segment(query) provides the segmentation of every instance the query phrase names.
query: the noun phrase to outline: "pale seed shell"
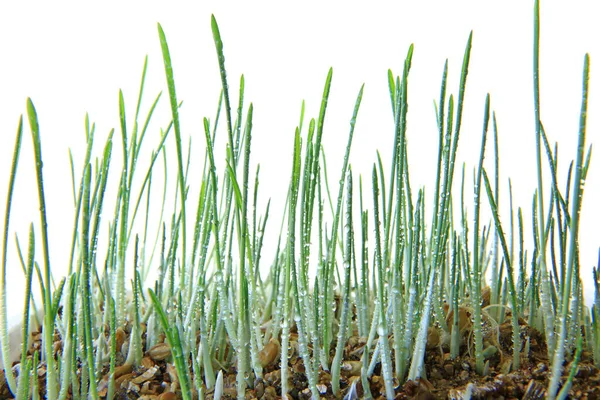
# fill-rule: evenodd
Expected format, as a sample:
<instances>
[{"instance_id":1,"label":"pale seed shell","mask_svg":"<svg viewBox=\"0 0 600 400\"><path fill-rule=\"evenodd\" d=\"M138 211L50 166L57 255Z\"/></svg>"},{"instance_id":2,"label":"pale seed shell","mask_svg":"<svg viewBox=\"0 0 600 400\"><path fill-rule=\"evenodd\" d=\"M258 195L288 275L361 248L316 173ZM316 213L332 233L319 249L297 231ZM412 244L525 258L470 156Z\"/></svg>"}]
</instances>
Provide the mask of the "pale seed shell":
<instances>
[{"instance_id":1,"label":"pale seed shell","mask_svg":"<svg viewBox=\"0 0 600 400\"><path fill-rule=\"evenodd\" d=\"M151 357L151 359L155 361L159 361L164 360L171 356L171 350L168 344L166 343L159 343L149 349L147 354Z\"/></svg>"}]
</instances>

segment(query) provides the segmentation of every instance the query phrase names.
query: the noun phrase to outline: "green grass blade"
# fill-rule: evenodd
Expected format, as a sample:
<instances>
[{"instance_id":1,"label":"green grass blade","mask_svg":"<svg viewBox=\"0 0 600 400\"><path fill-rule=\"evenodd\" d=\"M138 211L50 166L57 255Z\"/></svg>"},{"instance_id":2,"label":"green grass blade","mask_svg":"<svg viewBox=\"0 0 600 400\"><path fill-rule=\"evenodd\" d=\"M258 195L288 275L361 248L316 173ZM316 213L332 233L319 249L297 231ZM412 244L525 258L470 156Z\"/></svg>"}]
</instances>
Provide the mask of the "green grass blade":
<instances>
[{"instance_id":1,"label":"green grass blade","mask_svg":"<svg viewBox=\"0 0 600 400\"><path fill-rule=\"evenodd\" d=\"M67 275L70 275L73 271L73 265L78 234L77 235L80 218L81 208L81 202L83 191L85 169L90 161L93 144L94 133L89 128L88 118L86 114L86 134L87 142L81 178L79 188L77 195L75 195L74 174L74 168L72 159L71 157L71 162L73 189L75 204L75 211L73 231L71 245L71 250L69 262L69 269Z\"/></svg>"},{"instance_id":2,"label":"green grass blade","mask_svg":"<svg viewBox=\"0 0 600 400\"><path fill-rule=\"evenodd\" d=\"M534 106L535 128L536 152L538 191L538 211L539 225L543 226L544 207L543 196L543 182L541 156L541 128L540 105L539 50L540 52L540 9L539 0L535 0L534 5L534 23L533 46L533 86ZM545 248L540 248L540 263L545 267ZM541 237L541 243L545 242Z\"/></svg>"},{"instance_id":3,"label":"green grass blade","mask_svg":"<svg viewBox=\"0 0 600 400\"><path fill-rule=\"evenodd\" d=\"M181 133L177 100L172 63L170 54L165 34L160 24L158 24L158 29L162 52L166 79L169 92L169 96L174 129L177 154L179 193L181 203L182 223L182 256L181 261L184 269L188 267L186 261L187 250L186 246L187 240L186 211L186 191L184 179L183 164L183 159L181 143Z\"/></svg>"},{"instance_id":4,"label":"green grass blade","mask_svg":"<svg viewBox=\"0 0 600 400\"><path fill-rule=\"evenodd\" d=\"M477 170L475 186L474 205L475 209L473 239L473 282L472 287L474 288L472 305L473 309L473 320L475 343L476 372L482 376L484 368L483 345L483 337L481 329L482 322L481 307L481 289L483 272L480 263L480 249L479 244L480 236L479 232L480 214L480 200L481 180L488 127L490 106L490 97L488 93L486 97L484 116L484 123L478 169Z\"/></svg>"},{"instance_id":5,"label":"green grass blade","mask_svg":"<svg viewBox=\"0 0 600 400\"><path fill-rule=\"evenodd\" d=\"M182 398L185 400L191 400L192 398L189 370L184 356L179 333L177 326L169 323L169 320L162 306L160 301L152 289L147 289L161 325L164 331L166 339L171 349L171 350L180 382Z\"/></svg>"},{"instance_id":6,"label":"green grass blade","mask_svg":"<svg viewBox=\"0 0 600 400\"><path fill-rule=\"evenodd\" d=\"M300 166L301 140L298 129L295 130L294 142L292 162L292 175L288 191L289 195L289 207L287 212L288 228L288 233L282 285L282 291L283 297L280 305L282 314L281 331L281 354L280 358L281 370L281 392L283 397L287 397L290 389L288 381L288 373L290 328L290 319L291 315L289 306L291 284L297 281L295 267L296 217L296 208L297 204L298 188L300 177ZM298 295L294 299L297 305L297 311L300 311ZM309 364L307 358L305 365ZM297 291L297 283L295 286ZM279 323L278 319L275 323Z\"/></svg>"},{"instance_id":7,"label":"green grass blade","mask_svg":"<svg viewBox=\"0 0 600 400\"><path fill-rule=\"evenodd\" d=\"M351 146L355 128L356 121L362 98L364 89L364 85L362 85L357 96L355 103L352 117L350 121L350 129L342 167L336 209L332 227L332 235L329 250L329 258L326 263L325 276L325 287L331 289L325 291L325 302L326 306L324 310L325 329L323 336L323 345L325 349L328 349L332 339L331 326L332 319L330 314L332 309L333 300L333 276L335 265L335 251L338 235L338 231L343 195L345 177L347 173Z\"/></svg>"},{"instance_id":8,"label":"green grass blade","mask_svg":"<svg viewBox=\"0 0 600 400\"><path fill-rule=\"evenodd\" d=\"M217 182L216 169L213 150L213 143L209 131L208 120L204 119L205 134L207 145L207 151L210 163L209 174L211 181L211 195L210 204L212 208L212 224L215 243L216 261L217 269L215 277L219 295L219 303L221 306L225 325L231 341L234 348L237 348L237 335L234 329L230 310L227 304L228 302L223 276L224 266L223 267L222 249L219 237L219 216L217 208Z\"/></svg>"},{"instance_id":9,"label":"green grass blade","mask_svg":"<svg viewBox=\"0 0 600 400\"><path fill-rule=\"evenodd\" d=\"M83 206L82 215L81 251L83 264L82 287L82 292L85 344L84 352L87 357L87 365L89 369L89 393L92 399L98 399L94 352L94 346L92 332L94 327L95 321L93 313L93 297L90 272L92 268L90 263L89 248L90 243L89 239L90 219L90 194L91 172L91 167L89 164L85 170L84 178L82 206Z\"/></svg>"},{"instance_id":10,"label":"green grass blade","mask_svg":"<svg viewBox=\"0 0 600 400\"><path fill-rule=\"evenodd\" d=\"M496 201L494 198L488 176L485 169L482 170L485 187L495 223L497 233L498 233L504 257L504 261L507 268L508 287L512 311L513 345L513 363L512 368L515 370L519 369L521 344L520 333L517 296L514 280L514 274L513 265L500 219Z\"/></svg>"},{"instance_id":11,"label":"green grass blade","mask_svg":"<svg viewBox=\"0 0 600 400\"><path fill-rule=\"evenodd\" d=\"M386 307L384 295L384 277L385 273L382 258L382 252L380 226L379 211L378 202L379 192L376 167L374 164L372 177L373 181L374 211L375 239L375 267L378 273L377 292L377 305L379 312L377 327L377 333L379 337L379 345L381 348L381 353L382 373L384 381L387 400L394 400L394 392L392 380L392 367L391 363L388 333L388 327L386 315Z\"/></svg>"},{"instance_id":12,"label":"green grass blade","mask_svg":"<svg viewBox=\"0 0 600 400\"><path fill-rule=\"evenodd\" d=\"M432 226L436 228L439 215L439 195L441 187L442 168L446 146L449 144L449 139L445 139L444 130L444 106L446 103L446 88L448 69L448 60L446 59L442 76L440 95L440 103L437 117L438 121L438 136L439 134L438 158L436 176L436 180L434 198L433 219ZM453 112L452 108L449 109L449 118ZM433 235L434 230L432 230Z\"/></svg>"},{"instance_id":13,"label":"green grass blade","mask_svg":"<svg viewBox=\"0 0 600 400\"><path fill-rule=\"evenodd\" d=\"M47 366L47 375L46 379L47 395L48 400L55 400L57 395L57 381L55 363L53 355L53 341L54 321L52 317L52 312L51 273L49 252L48 229L48 225L46 215L46 206L44 190L42 167L41 141L37 114L33 103L28 97L27 102L27 111L33 140L37 181L41 227L42 244L44 265L44 276L45 288L44 309L45 313L44 322L44 353Z\"/></svg>"},{"instance_id":14,"label":"green grass blade","mask_svg":"<svg viewBox=\"0 0 600 400\"><path fill-rule=\"evenodd\" d=\"M219 70L222 84L223 96L225 103L225 110L227 121L227 129L230 148L232 151L232 164L237 165L234 151L234 144L232 122L230 100L225 65L225 59L223 51L223 41L222 41L218 25L215 17L211 14L211 26L217 54L219 66Z\"/></svg>"},{"instance_id":15,"label":"green grass blade","mask_svg":"<svg viewBox=\"0 0 600 400\"><path fill-rule=\"evenodd\" d=\"M468 72L472 40L472 31L468 39L463 59L459 89L459 93L455 128L452 143L452 149L448 155L444 169L444 177L442 195L442 201L437 213L441 212L442 218L438 219L432 246L433 250L433 261L428 284L427 285L427 292L424 305L422 309L422 317L418 333L408 378L410 380L415 380L421 377L423 370L423 362L433 295L435 276L442 260L442 251L445 246L449 221L447 220L449 203L451 196L451 192L455 161L461 124L464 94ZM453 98L451 95L450 99L448 129L452 126L451 122L453 107Z\"/></svg>"},{"instance_id":16,"label":"green grass blade","mask_svg":"<svg viewBox=\"0 0 600 400\"><path fill-rule=\"evenodd\" d=\"M15 181L22 141L23 125L23 118L21 115L18 125L13 153L6 203L2 249L2 266L0 288L0 334L1 352L3 365L10 365L12 360L9 360L10 346L8 335L8 331L6 293L6 274L7 252L9 228L10 217ZM6 376L10 391L16 394L17 384L14 375L10 371Z\"/></svg>"},{"instance_id":17,"label":"green grass blade","mask_svg":"<svg viewBox=\"0 0 600 400\"><path fill-rule=\"evenodd\" d=\"M35 250L35 239L33 227L31 223L29 233L29 237L28 256L26 277L25 294L25 298L23 310L23 315L21 331L21 352L20 365L22 366L26 365L27 357L27 352L29 348L29 327L30 311L31 297L32 299L31 286L34 266ZM21 385L26 386L24 384L28 379L22 379L20 375L19 380L19 384L18 391L22 390Z\"/></svg>"},{"instance_id":18,"label":"green grass blade","mask_svg":"<svg viewBox=\"0 0 600 400\"><path fill-rule=\"evenodd\" d=\"M59 395L59 400L65 400L69 394L69 390L73 365L72 361L76 355L74 350L75 350L74 336L75 334L75 313L77 293L77 282L78 280L75 274L71 274L68 279L67 296L65 302L65 309L63 314L66 330L66 334L63 343L63 355L62 359L60 380L61 384Z\"/></svg>"},{"instance_id":19,"label":"green grass blade","mask_svg":"<svg viewBox=\"0 0 600 400\"><path fill-rule=\"evenodd\" d=\"M138 269L139 259L139 238L136 234L134 252L134 279L132 284L133 302L133 320L130 337L129 349L125 363L130 364L136 368L140 365L142 358L142 333L139 327L141 322L140 319L140 278Z\"/></svg>"},{"instance_id":20,"label":"green grass blade","mask_svg":"<svg viewBox=\"0 0 600 400\"><path fill-rule=\"evenodd\" d=\"M349 323L348 318L351 306L350 293L351 260L352 254L353 229L352 218L353 187L352 182L352 171L350 167L347 176L346 193L345 228L346 232L345 239L344 279L342 290L342 311L340 319L340 326L338 332L336 349L334 359L332 363L332 386L334 395L339 397L340 385L340 373L344 349L346 342L346 335Z\"/></svg>"},{"instance_id":21,"label":"green grass blade","mask_svg":"<svg viewBox=\"0 0 600 400\"><path fill-rule=\"evenodd\" d=\"M579 129L577 153L575 168L574 187L573 186L574 195L572 206L570 226L569 247L566 281L562 284L562 297L560 305L561 315L560 313L558 344L565 343L567 336L567 317L569 309L574 271L576 263L578 265L578 247L579 227L581 203L583 194L584 182L582 175L584 172L584 158L586 131L588 96L589 66L589 56L587 53L584 58L582 100ZM552 368L552 374L548 391L549 396L552 400L556 395L558 388L560 378L562 374L565 348L565 345L559 345L554 354L554 358ZM576 280L579 274L575 274Z\"/></svg>"},{"instance_id":22,"label":"green grass blade","mask_svg":"<svg viewBox=\"0 0 600 400\"><path fill-rule=\"evenodd\" d=\"M22 368L23 368L19 376L19 385L17 393L17 400L25 400L29 398L29 389L30 385L29 385L32 374L32 359L28 359L23 363L21 364Z\"/></svg>"}]
</instances>

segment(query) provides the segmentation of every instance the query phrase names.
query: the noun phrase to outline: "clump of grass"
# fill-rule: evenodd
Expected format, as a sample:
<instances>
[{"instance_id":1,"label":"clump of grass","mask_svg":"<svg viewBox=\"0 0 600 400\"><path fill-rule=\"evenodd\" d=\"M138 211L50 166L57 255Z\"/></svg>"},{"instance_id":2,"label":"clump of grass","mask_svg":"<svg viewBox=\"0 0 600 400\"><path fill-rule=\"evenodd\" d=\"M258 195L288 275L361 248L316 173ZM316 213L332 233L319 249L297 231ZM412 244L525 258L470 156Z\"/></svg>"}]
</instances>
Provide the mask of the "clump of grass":
<instances>
[{"instance_id":1,"label":"clump of grass","mask_svg":"<svg viewBox=\"0 0 600 400\"><path fill-rule=\"evenodd\" d=\"M120 139L114 142L111 130L99 157L94 159L94 126L86 118L87 149L77 188L72 159L75 206L70 271L55 287L49 256L43 173L42 138L33 101L27 100L27 114L33 141L42 232L36 233L31 227L26 261L21 257L26 280L20 368L4 370L9 391L19 399L38 398L40 386L49 400L72 398L115 398L121 392L141 390L116 379L117 369L151 371L156 363L171 371L167 386L161 389L186 399L225 395L224 376L235 374L235 390L226 395L244 399L247 392L268 379L265 372L280 369L279 393L283 397L298 395L294 379L300 362L306 379L303 397L358 397L359 379L351 380L344 373L359 377L362 396L370 399L375 369L379 368L382 382L375 390L392 400L405 382L420 382L424 377L426 351L440 351L454 359L474 352L474 367L478 375L490 374L490 358L501 351L497 327L509 318L512 332L512 357L503 357L499 371L518 370L526 354L530 338L522 334L524 318L529 328L544 332L552 371L546 396L564 398L570 389L583 348L589 349L596 365L600 367L600 286L599 272L595 271L596 299L591 311L584 307L577 249L581 202L592 149L585 148L589 56L585 56L578 150L573 168L569 170L565 194L558 182L556 148L551 149L539 117L539 4L534 7L534 87L538 181L533 204L535 252L527 275L523 250L523 213L518 209L520 255L515 257L512 246L514 206L510 203L511 227L506 231L499 215L498 133L489 95L485 97L481 149L474 175L473 227L467 217L470 204L465 195L465 168L462 171L460 196L453 189L472 39L467 37L457 97L447 96L448 63L444 64L439 102L435 103L440 144L430 223L425 213L429 200L423 187L413 194L407 143L408 82L412 62L413 46L408 49L402 74L387 73L395 126L393 132L393 156L388 169L378 155L371 174L372 197L363 194L363 177L355 191L355 176L349 163L364 87L360 87L350 120L350 126L336 197L331 195L322 140L333 71L327 72L318 118L304 124L304 102L299 123L295 130L286 208L283 216L276 254L272 257L267 276L261 274L263 237L269 219L269 205L258 219L259 168L252 183L250 167L253 105L244 106L244 77L241 78L235 115L225 66L224 47L215 17L211 23L222 85L215 120L203 119L205 146L203 169L190 172L191 147L185 150L172 62L165 33L158 25L172 120L159 134L140 185L137 184L141 143L146 139L146 130L162 95L157 95L143 120L140 115L146 74L147 58L143 68L138 100L130 125L122 92L119 97ZM0 288L0 337L4 365L11 364L6 309L7 254L13 191L22 149L23 118L18 121L3 230L2 272ZM28 331L34 271L43 297L42 352L30 352ZM163 185L159 214L155 210L154 175L172 176L167 158L176 157L176 191L171 211L166 208L167 178ZM214 160L218 130L226 132L225 169L219 174ZM495 172L492 180L484 165L491 116L493 129ZM118 185L112 215L104 209L109 174L118 174ZM363 338L360 360L350 359L346 348L352 338ZM551 172L551 192L545 199L542 145ZM112 147L120 142L124 158L119 166L112 160ZM481 207L489 207L494 222L482 226ZM41 236L43 270L37 261L34 242ZM566 380L560 389L564 360L573 361ZM149 269L158 270L158 280L147 282ZM103 235L109 238L103 255L98 245ZM199 185L198 196L192 199L190 185ZM36 371L47 371L41 387ZM166 144L173 142L176 154L170 155ZM365 207L365 198L373 197L373 208ZM369 231L373 231L374 247L369 249ZM490 266L490 287L483 277ZM141 216L143 229L139 234L136 220ZM465 389L465 396L478 388L472 385ZM324 204L328 200L332 211L327 215ZM125 281L131 275L131 291Z\"/></svg>"}]
</instances>

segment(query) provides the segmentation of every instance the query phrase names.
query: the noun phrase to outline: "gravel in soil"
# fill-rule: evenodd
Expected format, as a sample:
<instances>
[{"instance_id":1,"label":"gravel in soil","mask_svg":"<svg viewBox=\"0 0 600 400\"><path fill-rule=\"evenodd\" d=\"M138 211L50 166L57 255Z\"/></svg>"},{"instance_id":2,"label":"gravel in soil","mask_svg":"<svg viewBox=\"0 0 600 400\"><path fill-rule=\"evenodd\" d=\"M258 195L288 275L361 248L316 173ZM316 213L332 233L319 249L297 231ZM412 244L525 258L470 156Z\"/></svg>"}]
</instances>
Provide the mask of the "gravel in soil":
<instances>
[{"instance_id":1,"label":"gravel in soil","mask_svg":"<svg viewBox=\"0 0 600 400\"><path fill-rule=\"evenodd\" d=\"M395 399L464 399L470 390L473 399L544 399L550 375L545 341L539 332L529 329L522 320L522 337L528 348L528 354L521 354L521 369L510 372L512 357L512 333L509 321L497 326L493 348L487 355L489 373L482 377L475 372L471 348L465 344L472 342L472 331L466 328L459 358L451 359L447 347L436 341L436 334L430 335L429 345L425 357L425 367L426 377L401 384L394 379ZM136 368L124 363L129 332L126 328L117 335L119 348L116 372L116 399L169 400L181 399L181 394L177 373L171 361L169 346L165 343L159 343L146 352L140 366ZM281 399L281 375L278 341L272 339L258 356L264 367L262 378L253 379L253 387L246 390L246 399L274 400ZM364 398L365 391L360 378L361 365L360 361L366 342L365 338L351 336L346 345L340 383L341 395L351 399ZM584 350L568 398L577 399L600 399L600 370L594 366L591 355ZM311 395L302 360L298 355L294 332L292 333L288 375L289 397L293 399L310 399ZM385 390L380 365L376 365L373 376L368 379L370 393L374 399L385 399ZM224 368L223 399L236 399L236 372L234 367ZM329 372L320 370L318 387L322 399L334 399ZM104 366L98 386L100 398L106 398L109 378L108 366ZM45 367L42 363L37 371L38 386L42 399L45 394ZM2 370L0 371L0 399L12 399ZM41 333L33 334L32 351L41 347ZM56 334L55 349L57 355L63 350L60 338ZM214 399L214 389L204 391L204 399ZM570 364L566 362L563 383L570 369ZM18 374L19 366L13 365L13 371ZM198 393L194 390L193 398L198 400ZM216 364L216 370L223 367Z\"/></svg>"}]
</instances>

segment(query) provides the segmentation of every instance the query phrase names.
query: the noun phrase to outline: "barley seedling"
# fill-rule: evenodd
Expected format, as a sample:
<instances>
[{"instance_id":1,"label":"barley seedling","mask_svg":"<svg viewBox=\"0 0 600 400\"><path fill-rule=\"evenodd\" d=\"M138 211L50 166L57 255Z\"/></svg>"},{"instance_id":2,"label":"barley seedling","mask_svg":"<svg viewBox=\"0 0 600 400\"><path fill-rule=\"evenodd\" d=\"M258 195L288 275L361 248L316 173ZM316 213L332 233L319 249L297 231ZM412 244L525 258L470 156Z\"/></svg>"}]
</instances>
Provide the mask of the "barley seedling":
<instances>
[{"instance_id":1,"label":"barley seedling","mask_svg":"<svg viewBox=\"0 0 600 400\"><path fill-rule=\"evenodd\" d=\"M504 383L484 381L482 376L514 372L529 364L531 354L539 354L538 331L543 338L551 364L549 380L524 382L517 397L536 391L552 398L567 398L577 381L578 365L600 361L600 278L596 268L593 273L596 295L591 311L584 306L578 247L581 202L592 151L585 148L590 56L584 57L582 106L576 158L567 171L566 184L560 181L558 147L551 145L541 120L539 86L539 4L534 5L533 71L537 181L531 208L532 251L525 246L529 228L523 209L513 205L512 183L508 181L508 218L502 218L498 126L489 93L485 99L480 149L471 193L466 164L462 164L460 182L454 183L473 36L469 35L464 52L457 94L451 94L447 86L451 78L448 61L444 63L439 95L434 105L438 140L434 191L414 186L410 148L409 79L415 46L408 46L401 76L388 69L387 78L393 121L391 161L376 153L370 178L364 181L369 196L363 194L363 177L350 165L353 136L362 130L357 117L366 87L357 92L340 170L329 173L323 139L334 69L328 70L317 118L308 119L303 101L293 137L289 181L280 185L286 198L275 255L262 255L266 229L270 229L270 200L260 216L259 166L253 172L254 104L245 102L245 77L241 75L236 100L226 71L224 42L214 15L211 24L221 86L214 120L202 119L204 154L197 155L181 121L173 62L164 30L157 25L168 98L169 121L159 129L148 158L143 158L142 143L152 140L151 118L160 105L161 93L155 96L142 121L142 104L149 59L145 58L134 112L128 113L125 93L119 92L119 133L109 132L102 148L96 149L99 133L85 115L86 150L80 167L69 154L74 212L67 276L55 282L50 259L42 160L42 136L33 102L28 98L26 109L33 143L40 221L39 233L31 225L25 250L17 243L17 251L26 282L19 352L13 357L6 315L8 305L6 295L11 210L24 129L22 118L18 121L4 222L0 291L0 347L5 366L18 359L19 368L5 368L6 394L21 399L108 399L142 395L184 398L336 398L355 399L424 394L472 397L487 395ZM428 384L454 378L460 365L473 383L437 391ZM32 294L37 279L42 296L43 318L41 333L34 331L37 310ZM219 163L220 132L225 131L223 164ZM484 158L493 146L493 176ZM113 145L122 147L122 159L112 159ZM550 173L547 185L542 174L545 163ZM565 360L571 362L562 381Z\"/></svg>"}]
</instances>

